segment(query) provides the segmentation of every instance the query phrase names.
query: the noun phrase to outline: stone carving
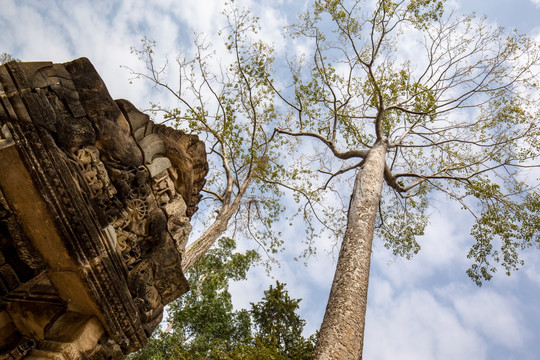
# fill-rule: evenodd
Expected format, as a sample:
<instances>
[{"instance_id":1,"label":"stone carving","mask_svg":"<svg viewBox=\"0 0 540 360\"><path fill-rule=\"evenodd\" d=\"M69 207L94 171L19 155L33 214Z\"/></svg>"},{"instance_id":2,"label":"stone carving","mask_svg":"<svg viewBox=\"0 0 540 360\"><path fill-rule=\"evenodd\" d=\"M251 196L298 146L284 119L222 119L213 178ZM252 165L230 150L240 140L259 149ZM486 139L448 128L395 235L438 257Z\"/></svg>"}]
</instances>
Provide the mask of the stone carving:
<instances>
[{"instance_id":1,"label":"stone carving","mask_svg":"<svg viewBox=\"0 0 540 360\"><path fill-rule=\"evenodd\" d=\"M81 183L85 185L89 196L93 199L100 198L110 199L116 194L116 190L112 185L105 167L99 157L99 152L96 147L92 145L88 145L79 149L75 154L75 157L78 168L83 180Z\"/></svg>"},{"instance_id":2,"label":"stone carving","mask_svg":"<svg viewBox=\"0 0 540 360\"><path fill-rule=\"evenodd\" d=\"M198 205L208 169L204 145L198 138L153 122L126 100L112 100L96 71L87 59L81 58L65 64L12 62L0 67L0 162L5 170L0 179L0 332L5 329L6 337L0 337L0 358L12 359L25 348L27 359L59 356L63 359L84 359L118 358L143 346L151 333L161 320L164 305L187 291L187 283L181 269L181 259L191 227L189 222ZM76 336L61 330L67 319L89 333ZM36 302L50 303L43 316L36 314ZM9 264L1 257L7 253L15 255ZM21 289L32 295L20 298ZM95 339L93 347L84 339Z\"/></svg>"}]
</instances>

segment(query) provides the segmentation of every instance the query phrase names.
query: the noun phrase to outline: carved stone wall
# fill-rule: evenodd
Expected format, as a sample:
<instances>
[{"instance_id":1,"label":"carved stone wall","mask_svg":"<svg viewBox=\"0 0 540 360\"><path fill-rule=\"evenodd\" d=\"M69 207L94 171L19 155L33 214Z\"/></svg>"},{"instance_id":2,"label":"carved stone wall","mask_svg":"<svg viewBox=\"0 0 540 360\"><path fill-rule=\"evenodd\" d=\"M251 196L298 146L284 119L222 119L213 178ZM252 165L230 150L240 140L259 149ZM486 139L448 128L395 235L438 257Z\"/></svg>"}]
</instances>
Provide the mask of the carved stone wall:
<instances>
[{"instance_id":1,"label":"carved stone wall","mask_svg":"<svg viewBox=\"0 0 540 360\"><path fill-rule=\"evenodd\" d=\"M197 207L208 170L204 144L195 136L154 123L126 100L113 100L89 60L82 58L64 64L11 62L0 67L0 359L119 359L145 345L148 337L161 320L164 306L187 291L188 285L181 269L182 254L191 228L189 221Z\"/></svg>"}]
</instances>

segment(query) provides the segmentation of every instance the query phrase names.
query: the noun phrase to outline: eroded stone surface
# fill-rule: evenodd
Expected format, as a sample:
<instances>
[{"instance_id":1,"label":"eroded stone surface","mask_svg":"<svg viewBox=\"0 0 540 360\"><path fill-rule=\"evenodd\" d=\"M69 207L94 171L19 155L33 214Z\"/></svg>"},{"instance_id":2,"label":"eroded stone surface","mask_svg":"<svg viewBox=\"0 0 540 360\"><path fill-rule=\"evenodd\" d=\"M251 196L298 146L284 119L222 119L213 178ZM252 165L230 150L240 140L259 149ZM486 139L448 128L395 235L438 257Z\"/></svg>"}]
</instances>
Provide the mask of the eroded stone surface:
<instances>
[{"instance_id":1,"label":"eroded stone surface","mask_svg":"<svg viewBox=\"0 0 540 360\"><path fill-rule=\"evenodd\" d=\"M208 169L204 145L196 136L155 124L126 100L112 100L103 82L88 59L82 58L65 64L12 62L0 67L0 244L0 359L39 358L80 359L118 359L146 344L147 338L161 320L164 305L186 292L189 286L181 270L181 258L190 229L189 221L197 206Z\"/></svg>"}]
</instances>

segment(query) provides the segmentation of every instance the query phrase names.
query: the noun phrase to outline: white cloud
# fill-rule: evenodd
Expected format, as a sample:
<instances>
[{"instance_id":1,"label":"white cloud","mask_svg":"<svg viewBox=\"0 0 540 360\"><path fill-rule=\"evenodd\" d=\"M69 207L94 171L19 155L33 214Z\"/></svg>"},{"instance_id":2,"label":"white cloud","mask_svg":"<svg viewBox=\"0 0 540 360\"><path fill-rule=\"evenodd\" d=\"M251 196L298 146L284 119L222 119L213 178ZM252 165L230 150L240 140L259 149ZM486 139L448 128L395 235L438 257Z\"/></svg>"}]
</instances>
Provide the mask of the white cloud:
<instances>
[{"instance_id":1,"label":"white cloud","mask_svg":"<svg viewBox=\"0 0 540 360\"><path fill-rule=\"evenodd\" d=\"M476 330L488 339L495 343L501 344L510 349L518 349L522 347L527 333L521 324L524 318L519 309L519 301L511 295L498 293L491 289L468 289L462 285L452 284L438 291L439 294L451 301L463 323Z\"/></svg>"},{"instance_id":2,"label":"white cloud","mask_svg":"<svg viewBox=\"0 0 540 360\"><path fill-rule=\"evenodd\" d=\"M373 254L374 271L382 274L397 288L412 288L434 276L439 276L458 271L460 275L466 278L465 271L469 265L466 256L472 241L469 231L472 224L472 220L465 211L461 211L456 205L446 201L434 202L441 209L433 208L428 209L431 215L424 235L417 239L421 247L420 251L410 260L392 256L391 252L383 247L380 241L376 239Z\"/></svg>"},{"instance_id":3,"label":"white cloud","mask_svg":"<svg viewBox=\"0 0 540 360\"><path fill-rule=\"evenodd\" d=\"M12 52L23 60L31 56L33 60L41 60L64 61L69 58L69 52L66 48L66 39L60 27L56 26L57 22L50 22L40 13L41 9L14 2L13 0L7 0L2 5L0 28L2 35L1 43L2 51ZM53 3L51 6L56 9Z\"/></svg>"},{"instance_id":4,"label":"white cloud","mask_svg":"<svg viewBox=\"0 0 540 360\"><path fill-rule=\"evenodd\" d=\"M537 8L540 8L540 0L531 0L531 2L535 5L536 5Z\"/></svg>"},{"instance_id":5,"label":"white cloud","mask_svg":"<svg viewBox=\"0 0 540 360\"><path fill-rule=\"evenodd\" d=\"M527 256L529 257L525 257L526 266L524 270L525 273L528 279L539 288L540 288L540 259L538 259L538 257L531 256Z\"/></svg>"},{"instance_id":6,"label":"white cloud","mask_svg":"<svg viewBox=\"0 0 540 360\"><path fill-rule=\"evenodd\" d=\"M223 10L224 6L224 2L219 0L206 0L202 1L185 1L180 5L174 5L166 7L168 9L172 9L175 15L184 22L186 27L189 31L193 30L207 34L215 35L217 31L225 26L224 18L220 14ZM173 5L176 2L172 1Z\"/></svg>"},{"instance_id":7,"label":"white cloud","mask_svg":"<svg viewBox=\"0 0 540 360\"><path fill-rule=\"evenodd\" d=\"M368 308L364 354L364 358L385 360L396 359L404 360L453 359L486 359L486 345L477 332L465 326L456 315L452 308L442 304L432 295L426 291L418 289L393 295L390 284L375 277L371 284L376 299Z\"/></svg>"},{"instance_id":8,"label":"white cloud","mask_svg":"<svg viewBox=\"0 0 540 360\"><path fill-rule=\"evenodd\" d=\"M534 259L527 258L527 264L524 270L509 277L500 274L483 288L477 288L465 274L465 270L468 266L466 256L471 240L468 234L472 221L464 211L448 206L434 212L425 235L421 240L422 250L411 261L395 259L388 264L391 254L379 244L374 251L368 303L365 350L365 357L377 359L453 359L457 358L492 359L496 358L505 359L515 355L519 358L534 358L525 350L532 338L523 311L535 311L520 296L525 279L537 276Z\"/></svg>"}]
</instances>

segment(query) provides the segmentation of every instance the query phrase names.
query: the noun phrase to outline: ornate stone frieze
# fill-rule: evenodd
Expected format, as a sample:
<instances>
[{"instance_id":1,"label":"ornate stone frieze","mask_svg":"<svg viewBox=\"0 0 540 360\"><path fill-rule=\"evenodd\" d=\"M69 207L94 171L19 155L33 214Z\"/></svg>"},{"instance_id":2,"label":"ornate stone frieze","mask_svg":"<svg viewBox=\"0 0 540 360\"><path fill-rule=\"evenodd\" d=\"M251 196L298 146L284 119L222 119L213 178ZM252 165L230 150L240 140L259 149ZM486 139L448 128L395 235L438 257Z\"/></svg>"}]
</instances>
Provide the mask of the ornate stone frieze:
<instances>
[{"instance_id":1,"label":"ornate stone frieze","mask_svg":"<svg viewBox=\"0 0 540 360\"><path fill-rule=\"evenodd\" d=\"M181 257L191 228L189 221L197 206L208 169L204 145L196 136L155 124L126 100L112 100L103 82L87 58L81 58L65 64L12 62L0 67L0 243L0 321L0 335L3 327L7 335L0 339L0 353L8 359L25 356L29 359L40 358L84 359L118 358L145 345L148 337L161 320L164 306L185 292L189 288L181 269ZM48 297L38 292L35 282L48 289ZM77 325L78 329L64 330L67 321ZM47 304L42 312L34 304Z\"/></svg>"}]
</instances>

